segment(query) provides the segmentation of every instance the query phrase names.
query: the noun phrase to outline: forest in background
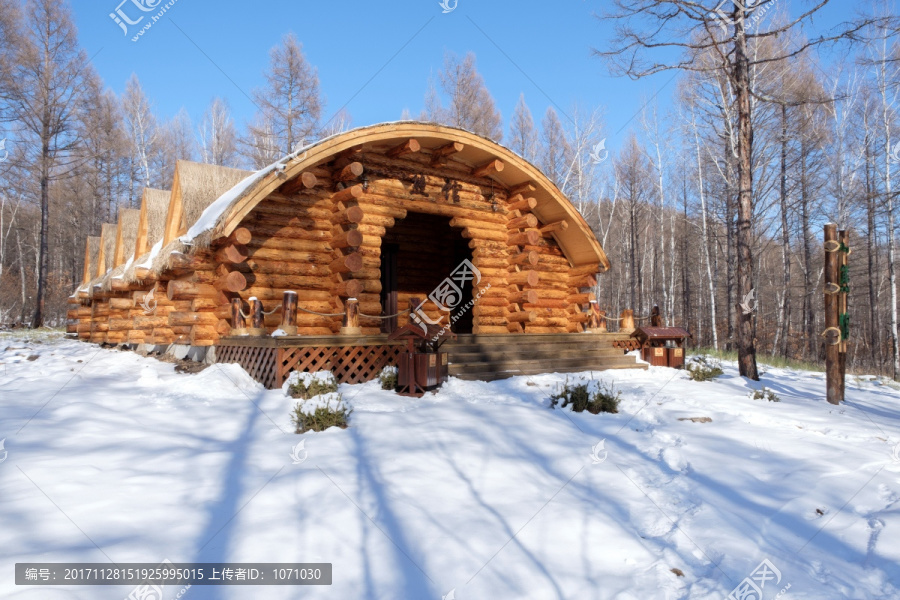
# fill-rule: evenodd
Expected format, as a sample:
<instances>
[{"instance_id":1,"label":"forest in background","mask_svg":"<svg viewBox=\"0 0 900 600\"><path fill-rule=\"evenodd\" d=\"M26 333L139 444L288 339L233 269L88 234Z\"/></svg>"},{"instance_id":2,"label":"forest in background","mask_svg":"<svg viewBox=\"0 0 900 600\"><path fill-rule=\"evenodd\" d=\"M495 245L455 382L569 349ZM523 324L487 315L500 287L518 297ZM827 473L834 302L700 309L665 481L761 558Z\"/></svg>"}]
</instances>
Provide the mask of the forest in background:
<instances>
[{"instance_id":1,"label":"forest in background","mask_svg":"<svg viewBox=\"0 0 900 600\"><path fill-rule=\"evenodd\" d=\"M742 303L751 306L758 353L817 361L824 353L822 225L830 221L851 232L850 366L899 376L895 201L900 155L900 57L895 29L873 19L830 52L804 51L809 41L794 31L792 17L777 7L752 23L756 32L782 31L782 35L749 35L752 136L752 298L738 286L739 253L738 109L727 69L720 68L716 45L692 45L692 69L679 74L672 102L663 109L651 98L636 115L620 148L605 147L612 130L603 120L603 106L548 107L534 114L523 96L507 120L500 114L472 54L447 56L436 78L423 82L424 108L420 114L401 113L398 117L456 125L496 140L539 166L579 208L611 259L611 271L597 278L599 306L613 316L630 307L640 316L659 304L666 321L690 329L698 346L735 349ZM169 189L177 159L259 170L302 145L353 127L351 116L343 109L329 118L315 66L309 63L296 36L288 33L270 53L263 86L252 94L258 113L246 124L236 124L226 101L212 93L208 109L195 123L184 109L169 120L159 116L136 75L117 96L95 72L80 45L67 2L56 0L0 0L0 325L63 325L67 298L81 281L86 236L99 235L102 223L115 223L120 208L139 208L143 188Z\"/></svg>"}]
</instances>

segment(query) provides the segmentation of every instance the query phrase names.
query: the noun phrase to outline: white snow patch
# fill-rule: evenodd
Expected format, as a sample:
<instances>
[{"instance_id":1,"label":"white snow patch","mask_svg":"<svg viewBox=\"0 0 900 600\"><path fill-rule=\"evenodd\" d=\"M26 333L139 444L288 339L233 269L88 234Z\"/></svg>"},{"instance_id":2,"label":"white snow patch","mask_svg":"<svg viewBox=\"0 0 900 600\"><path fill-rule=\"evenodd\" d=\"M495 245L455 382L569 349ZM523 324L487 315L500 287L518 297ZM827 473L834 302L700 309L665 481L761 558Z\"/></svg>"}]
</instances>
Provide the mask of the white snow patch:
<instances>
[{"instance_id":1,"label":"white snow patch","mask_svg":"<svg viewBox=\"0 0 900 600\"><path fill-rule=\"evenodd\" d=\"M218 364L192 375L174 373L173 364L70 340L1 336L0 341L0 458L0 563L0 597L122 600L133 588L15 587L14 563L27 562L327 562L334 564L334 586L303 588L304 598L440 598L453 589L457 598L722 600L766 558L782 572L782 582L765 586L765 600L791 584L787 597L799 600L896 600L900 595L900 464L891 453L900 440L900 392L884 381L848 386L845 405L827 405L821 375L769 367L760 384L778 392L780 403L749 400L750 382L738 376L735 363L722 362L726 374L710 382L693 382L683 373L664 368L582 374L613 383L623 393L618 414L595 415L548 409L548 396L572 374L521 376L490 383L452 379L437 392L409 399L381 389L377 381L339 387L345 406L354 408L349 428L296 436L289 415L296 402L281 390L265 390L235 364ZM258 587L194 587L185 597L252 600L261 597ZM295 599L296 587L266 587L266 600ZM307 401L312 406L336 406L338 393ZM325 372L292 376L298 382L331 377ZM711 423L682 420L709 416Z\"/></svg>"}]
</instances>

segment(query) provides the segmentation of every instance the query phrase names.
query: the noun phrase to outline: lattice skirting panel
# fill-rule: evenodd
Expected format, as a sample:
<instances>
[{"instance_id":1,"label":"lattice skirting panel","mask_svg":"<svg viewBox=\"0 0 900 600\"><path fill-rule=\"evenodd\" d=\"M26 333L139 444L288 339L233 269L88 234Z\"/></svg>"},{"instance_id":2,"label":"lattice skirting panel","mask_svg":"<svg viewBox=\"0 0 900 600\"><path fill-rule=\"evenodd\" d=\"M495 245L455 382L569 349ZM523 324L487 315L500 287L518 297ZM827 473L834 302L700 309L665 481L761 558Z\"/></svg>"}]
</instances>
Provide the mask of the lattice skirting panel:
<instances>
[{"instance_id":1,"label":"lattice skirting panel","mask_svg":"<svg viewBox=\"0 0 900 600\"><path fill-rule=\"evenodd\" d=\"M268 389L273 389L280 386L282 382L277 382L277 368L276 370L278 348L221 345L216 347L216 363L237 363L253 378L264 385Z\"/></svg>"},{"instance_id":2,"label":"lattice skirting panel","mask_svg":"<svg viewBox=\"0 0 900 600\"><path fill-rule=\"evenodd\" d=\"M405 346L399 345L350 346L344 347L284 347L274 348L219 345L216 351L217 362L226 363L238 363L255 379L270 389L279 388L293 371L305 372L332 371L339 383L361 383L375 379L384 367L397 365L399 354L405 350Z\"/></svg>"},{"instance_id":3,"label":"lattice skirting panel","mask_svg":"<svg viewBox=\"0 0 900 600\"><path fill-rule=\"evenodd\" d=\"M634 339L627 340L617 340L613 341L613 347L622 349L625 351L629 351L638 350L641 348L641 344L638 340Z\"/></svg>"}]
</instances>

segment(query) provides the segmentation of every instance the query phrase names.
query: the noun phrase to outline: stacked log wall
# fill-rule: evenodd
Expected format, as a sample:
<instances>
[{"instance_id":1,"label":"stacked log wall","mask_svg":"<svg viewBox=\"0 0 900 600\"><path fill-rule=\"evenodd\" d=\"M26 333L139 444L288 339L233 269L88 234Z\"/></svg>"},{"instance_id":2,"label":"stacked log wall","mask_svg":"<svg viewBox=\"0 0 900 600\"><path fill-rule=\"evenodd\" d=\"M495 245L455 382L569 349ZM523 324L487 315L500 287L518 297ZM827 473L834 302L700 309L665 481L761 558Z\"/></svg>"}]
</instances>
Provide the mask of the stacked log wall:
<instances>
[{"instance_id":1,"label":"stacked log wall","mask_svg":"<svg viewBox=\"0 0 900 600\"><path fill-rule=\"evenodd\" d=\"M473 311L473 333L556 333L584 331L591 288L600 264L572 267L553 236L564 224L541 223L535 214L534 185L527 184L508 190L484 174L502 167L496 161L473 174L472 168L447 158L455 151L414 152L408 143L405 153L351 150L291 180L254 207L240 223L241 236L216 241L212 247L181 258L163 275L105 293L95 289L91 299L82 299L69 310L70 330L92 342L213 345L230 332L231 300L240 297L245 312L251 296L260 299L268 312L280 304L285 291L297 291L300 308L320 313L342 313L347 297L357 297L361 314L384 315L381 299L382 244L399 242L402 256L414 255L421 264L404 267L399 288L398 309L405 310L411 297L425 298L457 265L452 247L454 237L469 248L469 256L482 277L472 295L482 294ZM342 317L297 312L298 335L332 335L340 332ZM412 212L444 218L448 226L443 233L410 230L403 222ZM381 333L381 319L360 317L363 335ZM148 316L140 303L152 288L157 308ZM277 312L264 317L269 334L281 324L282 315ZM424 310L434 321L444 316L430 300ZM403 314L398 321L404 325L409 317Z\"/></svg>"}]
</instances>

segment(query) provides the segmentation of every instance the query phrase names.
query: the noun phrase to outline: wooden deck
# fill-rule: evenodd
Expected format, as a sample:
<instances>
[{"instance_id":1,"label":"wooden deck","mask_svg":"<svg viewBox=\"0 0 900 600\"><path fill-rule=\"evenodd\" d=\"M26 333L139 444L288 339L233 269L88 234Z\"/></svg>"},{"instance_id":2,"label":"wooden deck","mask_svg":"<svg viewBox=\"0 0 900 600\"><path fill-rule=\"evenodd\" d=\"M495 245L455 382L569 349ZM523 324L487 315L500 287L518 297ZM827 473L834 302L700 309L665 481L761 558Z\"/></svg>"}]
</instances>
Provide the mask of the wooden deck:
<instances>
[{"instance_id":1,"label":"wooden deck","mask_svg":"<svg viewBox=\"0 0 900 600\"><path fill-rule=\"evenodd\" d=\"M619 333L582 333L578 334L506 334L460 335L459 339L447 343L441 348L449 354L451 375L464 379L488 381L516 376L543 373L635 368L646 369L646 365L639 364L634 357L625 355L621 346L630 341L629 336ZM222 363L237 363L268 388L280 387L292 371L306 371L331 370L341 383L360 383L374 379L386 365L396 365L399 354L406 349L403 341L389 342L386 335L369 336L327 336L231 337L221 339L216 350L216 361Z\"/></svg>"}]
</instances>

